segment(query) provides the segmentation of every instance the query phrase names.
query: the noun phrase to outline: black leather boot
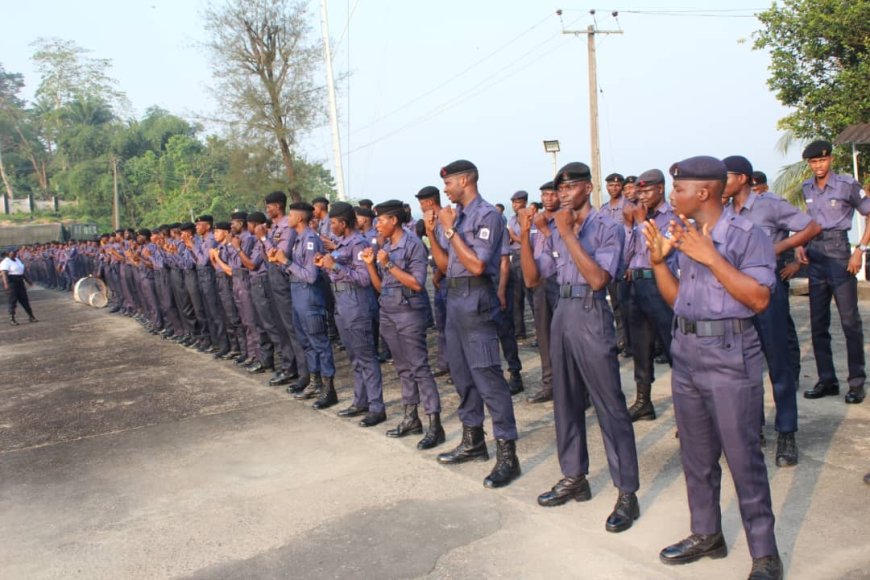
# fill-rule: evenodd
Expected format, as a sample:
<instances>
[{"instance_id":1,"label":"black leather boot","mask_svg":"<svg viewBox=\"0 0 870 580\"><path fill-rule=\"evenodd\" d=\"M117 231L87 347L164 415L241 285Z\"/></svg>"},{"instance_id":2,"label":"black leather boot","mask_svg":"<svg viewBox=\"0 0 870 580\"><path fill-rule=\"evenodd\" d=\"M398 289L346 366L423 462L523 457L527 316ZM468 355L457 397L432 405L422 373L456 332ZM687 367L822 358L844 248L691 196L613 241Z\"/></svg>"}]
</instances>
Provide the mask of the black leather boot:
<instances>
[{"instance_id":1,"label":"black leather boot","mask_svg":"<svg viewBox=\"0 0 870 580\"><path fill-rule=\"evenodd\" d=\"M312 398L316 396L321 392L323 385L321 375L312 373L310 377L310 381L305 381L306 386L300 392L296 392L294 398L298 400L303 400ZM297 386L304 381L300 380Z\"/></svg>"},{"instance_id":2,"label":"black leather boot","mask_svg":"<svg viewBox=\"0 0 870 580\"><path fill-rule=\"evenodd\" d=\"M312 380L312 376L307 372L303 372L305 373L301 373L296 382L289 385L286 390L288 394L292 394L295 395L301 393L310 385Z\"/></svg>"},{"instance_id":3,"label":"black leather boot","mask_svg":"<svg viewBox=\"0 0 870 580\"><path fill-rule=\"evenodd\" d=\"M779 467L786 467L795 466L798 462L798 453L795 438L795 434L793 433L779 433L777 437L776 464Z\"/></svg>"},{"instance_id":4,"label":"black leather boot","mask_svg":"<svg viewBox=\"0 0 870 580\"><path fill-rule=\"evenodd\" d=\"M624 493L620 492L613 511L606 520L606 531L614 533L618 533L629 529L635 520L639 518L640 514L639 506L636 494L632 492Z\"/></svg>"},{"instance_id":5,"label":"black leather boot","mask_svg":"<svg viewBox=\"0 0 870 580\"><path fill-rule=\"evenodd\" d=\"M651 385L637 384L637 394L635 403L629 409L629 415L632 422L643 420L656 420L656 413L651 401Z\"/></svg>"},{"instance_id":6,"label":"black leather boot","mask_svg":"<svg viewBox=\"0 0 870 580\"><path fill-rule=\"evenodd\" d=\"M334 385L334 377L326 377L322 388L321 388L319 397L313 405L313 409L326 409L338 403L338 400Z\"/></svg>"},{"instance_id":7,"label":"black leather boot","mask_svg":"<svg viewBox=\"0 0 870 580\"><path fill-rule=\"evenodd\" d=\"M510 378L508 382L510 390L512 396L524 391L524 385L522 377L520 371L512 370L514 371L510 371Z\"/></svg>"},{"instance_id":8,"label":"black leather boot","mask_svg":"<svg viewBox=\"0 0 870 580\"><path fill-rule=\"evenodd\" d=\"M488 488L498 488L506 486L521 475L521 470L519 461L516 454L516 442L513 440L500 440L496 440L497 446L497 459L496 464L491 473L484 480L484 486Z\"/></svg>"},{"instance_id":9,"label":"black leather boot","mask_svg":"<svg viewBox=\"0 0 870 580\"><path fill-rule=\"evenodd\" d=\"M427 431L423 439L418 442L417 448L421 450L431 449L445 442L446 438L445 432L441 424L440 417L440 413L428 414L429 423Z\"/></svg>"},{"instance_id":10,"label":"black leather boot","mask_svg":"<svg viewBox=\"0 0 870 580\"><path fill-rule=\"evenodd\" d=\"M766 556L753 559L753 565L749 576L749 580L782 580L783 576L783 565L780 558L777 554L776 556Z\"/></svg>"},{"instance_id":11,"label":"black leather boot","mask_svg":"<svg viewBox=\"0 0 870 580\"><path fill-rule=\"evenodd\" d=\"M38 322L37 318L32 314L29 314L29 318L28 318L30 323L34 323Z\"/></svg>"},{"instance_id":12,"label":"black leather boot","mask_svg":"<svg viewBox=\"0 0 870 580\"><path fill-rule=\"evenodd\" d=\"M412 434L422 434L423 430L422 424L419 417L417 409L417 405L404 405L404 416L402 421L395 427L386 431L386 436L394 438L397 438Z\"/></svg>"},{"instance_id":13,"label":"black leather boot","mask_svg":"<svg viewBox=\"0 0 870 580\"><path fill-rule=\"evenodd\" d=\"M543 507L553 507L565 504L572 499L579 502L583 501L587 501L591 499L591 490L588 481L584 474L577 477L565 477L554 485L551 490L538 496L537 500L539 505Z\"/></svg>"},{"instance_id":14,"label":"black leather boot","mask_svg":"<svg viewBox=\"0 0 870 580\"><path fill-rule=\"evenodd\" d=\"M9 324L12 325L18 325L20 324L16 321L15 316L14 314L13 314L9 316Z\"/></svg>"},{"instance_id":15,"label":"black leather boot","mask_svg":"<svg viewBox=\"0 0 870 580\"><path fill-rule=\"evenodd\" d=\"M445 465L458 464L470 461L487 461L489 457L485 441L485 434L482 426L473 427L463 424L463 433L462 440L458 446L450 452L439 454L437 457L438 462Z\"/></svg>"},{"instance_id":16,"label":"black leather boot","mask_svg":"<svg viewBox=\"0 0 870 580\"><path fill-rule=\"evenodd\" d=\"M804 392L804 397L808 399L816 399L828 396L838 395L840 391L839 383L836 381L830 383L826 383L821 380L810 389Z\"/></svg>"}]
</instances>

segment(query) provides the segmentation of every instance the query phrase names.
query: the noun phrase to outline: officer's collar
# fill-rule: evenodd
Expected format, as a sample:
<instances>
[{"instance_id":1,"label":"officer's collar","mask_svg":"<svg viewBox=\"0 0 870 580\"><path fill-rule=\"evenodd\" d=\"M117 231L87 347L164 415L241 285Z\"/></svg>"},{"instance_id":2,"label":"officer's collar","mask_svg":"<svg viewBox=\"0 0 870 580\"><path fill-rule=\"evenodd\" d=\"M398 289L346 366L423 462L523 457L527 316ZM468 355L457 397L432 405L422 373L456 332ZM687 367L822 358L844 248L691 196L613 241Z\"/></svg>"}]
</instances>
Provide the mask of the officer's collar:
<instances>
[{"instance_id":1,"label":"officer's collar","mask_svg":"<svg viewBox=\"0 0 870 580\"><path fill-rule=\"evenodd\" d=\"M718 244L724 244L727 239L727 231L730 225L730 222L736 218L736 215L730 206L726 206L713 228L711 235L713 241Z\"/></svg>"},{"instance_id":2,"label":"officer's collar","mask_svg":"<svg viewBox=\"0 0 870 580\"><path fill-rule=\"evenodd\" d=\"M746 209L747 211L751 211L755 201L759 196L759 194L755 192L751 192L744 203L741 209Z\"/></svg>"}]
</instances>

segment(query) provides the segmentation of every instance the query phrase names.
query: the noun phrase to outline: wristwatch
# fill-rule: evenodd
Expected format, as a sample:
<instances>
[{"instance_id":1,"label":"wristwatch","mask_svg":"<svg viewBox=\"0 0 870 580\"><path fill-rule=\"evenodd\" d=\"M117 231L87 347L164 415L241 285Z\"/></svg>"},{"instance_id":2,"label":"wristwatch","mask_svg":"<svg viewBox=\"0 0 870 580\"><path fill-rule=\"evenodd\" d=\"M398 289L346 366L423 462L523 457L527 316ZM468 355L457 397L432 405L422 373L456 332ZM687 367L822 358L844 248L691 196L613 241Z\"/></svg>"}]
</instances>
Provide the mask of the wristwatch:
<instances>
[{"instance_id":1,"label":"wristwatch","mask_svg":"<svg viewBox=\"0 0 870 580\"><path fill-rule=\"evenodd\" d=\"M447 228L444 233L445 237L449 240L455 235L455 230L452 228Z\"/></svg>"},{"instance_id":2,"label":"wristwatch","mask_svg":"<svg viewBox=\"0 0 870 580\"><path fill-rule=\"evenodd\" d=\"M384 269L385 271L389 271L396 265L391 261L389 261L385 264Z\"/></svg>"}]
</instances>

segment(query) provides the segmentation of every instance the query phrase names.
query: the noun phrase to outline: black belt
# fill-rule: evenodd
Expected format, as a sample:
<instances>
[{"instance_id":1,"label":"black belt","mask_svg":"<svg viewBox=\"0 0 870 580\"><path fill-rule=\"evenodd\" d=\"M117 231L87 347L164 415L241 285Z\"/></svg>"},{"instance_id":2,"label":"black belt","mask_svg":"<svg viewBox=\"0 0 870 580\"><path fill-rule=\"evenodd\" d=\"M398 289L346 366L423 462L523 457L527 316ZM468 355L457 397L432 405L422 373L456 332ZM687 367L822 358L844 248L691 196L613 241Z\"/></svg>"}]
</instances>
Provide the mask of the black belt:
<instances>
[{"instance_id":1,"label":"black belt","mask_svg":"<svg viewBox=\"0 0 870 580\"><path fill-rule=\"evenodd\" d=\"M684 334L694 334L700 337L709 337L724 336L729 329L736 333L741 333L753 326L753 318L737 319L707 320L692 321L680 316L676 318L678 328Z\"/></svg>"},{"instance_id":2,"label":"black belt","mask_svg":"<svg viewBox=\"0 0 870 580\"><path fill-rule=\"evenodd\" d=\"M447 288L471 288L488 286L492 286L492 280L486 276L478 276L474 277L463 277L447 278Z\"/></svg>"},{"instance_id":3,"label":"black belt","mask_svg":"<svg viewBox=\"0 0 870 580\"><path fill-rule=\"evenodd\" d=\"M654 279L654 274L652 269L648 268L635 268L630 270L630 274L629 277L632 281L640 279Z\"/></svg>"},{"instance_id":4,"label":"black belt","mask_svg":"<svg viewBox=\"0 0 870 580\"><path fill-rule=\"evenodd\" d=\"M382 287L380 294L386 296L391 295L395 293L400 293L407 298L421 294L423 292L414 291L409 288L402 286L393 286L391 287Z\"/></svg>"},{"instance_id":5,"label":"black belt","mask_svg":"<svg viewBox=\"0 0 870 580\"><path fill-rule=\"evenodd\" d=\"M358 288L358 285L352 283L346 282L337 282L332 284L332 289L335 293L354 290Z\"/></svg>"},{"instance_id":6,"label":"black belt","mask_svg":"<svg viewBox=\"0 0 870 580\"><path fill-rule=\"evenodd\" d=\"M232 271L233 276L244 277L248 276L250 271L246 268L233 268Z\"/></svg>"},{"instance_id":7,"label":"black belt","mask_svg":"<svg viewBox=\"0 0 870 580\"><path fill-rule=\"evenodd\" d=\"M593 291L589 285L578 285L564 284L559 286L559 294L560 298L568 299L583 298L590 296L603 299L605 295L604 291Z\"/></svg>"},{"instance_id":8,"label":"black belt","mask_svg":"<svg viewBox=\"0 0 870 580\"><path fill-rule=\"evenodd\" d=\"M848 241L848 232L845 230L823 230L811 241Z\"/></svg>"}]
</instances>

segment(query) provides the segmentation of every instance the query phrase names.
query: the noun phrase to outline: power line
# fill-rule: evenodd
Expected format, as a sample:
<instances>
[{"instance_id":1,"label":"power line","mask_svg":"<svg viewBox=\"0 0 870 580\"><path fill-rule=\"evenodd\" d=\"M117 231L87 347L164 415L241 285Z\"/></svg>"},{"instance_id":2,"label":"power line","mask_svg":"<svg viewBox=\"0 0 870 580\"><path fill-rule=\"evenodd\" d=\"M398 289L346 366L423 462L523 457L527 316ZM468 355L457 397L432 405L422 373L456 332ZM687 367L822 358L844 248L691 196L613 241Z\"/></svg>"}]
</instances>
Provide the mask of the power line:
<instances>
[{"instance_id":1,"label":"power line","mask_svg":"<svg viewBox=\"0 0 870 580\"><path fill-rule=\"evenodd\" d=\"M538 22L515 37L504 43L488 54L459 72L432 88L418 95L399 107L381 116L369 123L355 129L355 132L362 131L378 124L385 119L398 113L413 105L464 75L502 51L552 18L553 14L551 13Z\"/></svg>"}]
</instances>

